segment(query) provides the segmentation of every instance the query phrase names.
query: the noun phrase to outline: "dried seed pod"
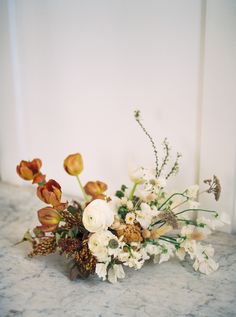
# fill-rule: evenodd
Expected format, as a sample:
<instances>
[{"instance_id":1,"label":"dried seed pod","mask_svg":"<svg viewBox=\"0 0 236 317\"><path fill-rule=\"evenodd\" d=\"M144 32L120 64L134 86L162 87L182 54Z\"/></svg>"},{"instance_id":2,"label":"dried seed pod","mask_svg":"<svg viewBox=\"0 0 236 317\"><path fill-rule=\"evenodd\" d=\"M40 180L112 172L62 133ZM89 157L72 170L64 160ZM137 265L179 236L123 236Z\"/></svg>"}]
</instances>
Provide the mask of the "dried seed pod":
<instances>
[{"instance_id":1,"label":"dried seed pod","mask_svg":"<svg viewBox=\"0 0 236 317\"><path fill-rule=\"evenodd\" d=\"M32 257L37 255L41 256L45 256L55 252L56 250L56 242L55 237L42 237L38 243L35 239L33 242L33 251L27 256Z\"/></svg>"},{"instance_id":2,"label":"dried seed pod","mask_svg":"<svg viewBox=\"0 0 236 317\"><path fill-rule=\"evenodd\" d=\"M94 257L89 249L88 244L88 239L84 239L86 240L83 240L82 245L79 251L76 252L74 259L76 263L79 272L79 276L82 277L87 277L91 274L94 274L95 272L96 265L97 261L95 257Z\"/></svg>"}]
</instances>

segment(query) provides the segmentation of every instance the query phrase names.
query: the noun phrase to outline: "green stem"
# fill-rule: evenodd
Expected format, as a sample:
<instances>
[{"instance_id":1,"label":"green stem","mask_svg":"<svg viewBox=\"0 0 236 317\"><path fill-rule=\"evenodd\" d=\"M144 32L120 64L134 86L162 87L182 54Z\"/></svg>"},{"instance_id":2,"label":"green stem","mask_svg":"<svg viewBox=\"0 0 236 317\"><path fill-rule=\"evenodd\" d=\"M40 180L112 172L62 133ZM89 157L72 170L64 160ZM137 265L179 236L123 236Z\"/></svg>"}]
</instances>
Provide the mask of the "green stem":
<instances>
[{"instance_id":1,"label":"green stem","mask_svg":"<svg viewBox=\"0 0 236 317\"><path fill-rule=\"evenodd\" d=\"M161 237L169 239L175 241L173 242L177 242L176 239L170 236L163 235L162 237L161 235Z\"/></svg>"},{"instance_id":2,"label":"green stem","mask_svg":"<svg viewBox=\"0 0 236 317\"><path fill-rule=\"evenodd\" d=\"M176 215L178 215L188 211L201 211L213 213L217 214L217 212L212 210L202 209L186 209L182 211L175 214Z\"/></svg>"},{"instance_id":3,"label":"green stem","mask_svg":"<svg viewBox=\"0 0 236 317\"><path fill-rule=\"evenodd\" d=\"M166 222L163 220L159 220L153 224L150 225L150 227L152 227L158 224L163 224Z\"/></svg>"},{"instance_id":4,"label":"green stem","mask_svg":"<svg viewBox=\"0 0 236 317\"><path fill-rule=\"evenodd\" d=\"M179 246L181 244L176 241L170 240L163 237L160 237L157 239L161 240L174 244Z\"/></svg>"},{"instance_id":5,"label":"green stem","mask_svg":"<svg viewBox=\"0 0 236 317\"><path fill-rule=\"evenodd\" d=\"M175 193L171 195L159 208L160 211L162 207L170 200L171 200L172 197L179 195L183 197L187 198L189 197L183 194L185 193Z\"/></svg>"},{"instance_id":6,"label":"green stem","mask_svg":"<svg viewBox=\"0 0 236 317\"><path fill-rule=\"evenodd\" d=\"M76 175L76 178L78 182L82 193L84 197L84 200L87 202L91 201L90 200L88 196L86 194L83 186L80 180L79 175Z\"/></svg>"},{"instance_id":7,"label":"green stem","mask_svg":"<svg viewBox=\"0 0 236 317\"><path fill-rule=\"evenodd\" d=\"M130 192L129 196L129 200L132 200L137 186L138 184L139 183L134 183L134 184Z\"/></svg>"}]
</instances>

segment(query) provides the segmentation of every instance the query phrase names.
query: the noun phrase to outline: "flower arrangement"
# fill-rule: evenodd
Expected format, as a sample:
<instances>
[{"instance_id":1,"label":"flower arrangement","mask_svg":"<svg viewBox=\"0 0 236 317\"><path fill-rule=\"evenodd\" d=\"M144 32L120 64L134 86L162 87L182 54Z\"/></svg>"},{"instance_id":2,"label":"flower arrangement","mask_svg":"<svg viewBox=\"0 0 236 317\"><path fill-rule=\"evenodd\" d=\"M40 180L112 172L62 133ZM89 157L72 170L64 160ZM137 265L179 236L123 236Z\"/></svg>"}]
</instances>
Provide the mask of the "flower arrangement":
<instances>
[{"instance_id":1,"label":"flower arrangement","mask_svg":"<svg viewBox=\"0 0 236 317\"><path fill-rule=\"evenodd\" d=\"M220 215L215 211L201 208L198 201L199 196L205 193L212 193L216 201L219 199L221 190L220 182L216 176L204 181L205 189L199 191L199 185L191 186L182 192L168 192L166 185L169 178L178 172L180 155L178 153L174 162L170 167L170 146L165 138L163 145L164 155L160 163L156 146L152 138L142 123L139 111L135 111L135 119L150 141L155 157L155 168L150 170L140 166L130 171L130 178L133 184L131 188L124 185L113 195L107 195L107 185L101 181L90 181L83 187L79 176L83 170L83 159L79 153L69 155L64 161L64 169L68 174L76 177L83 195L83 201L63 202L61 186L53 179L46 180L46 176L41 173L42 162L39 158L32 161L21 161L16 169L19 176L37 185L37 197L47 205L38 211L38 217L40 224L33 229L26 232L21 242L28 241L32 244L32 251L28 257L45 256L57 251L71 260L70 279L83 278L96 273L99 277L112 283L125 277L124 265L136 270L141 268L146 260L152 259L155 263L161 263L167 261L174 255L182 261L188 256L192 261L194 270L198 270L202 273L208 274L218 269L218 264L213 260L214 250L211 245L206 245L201 242L218 226L228 222L224 214ZM211 216L206 218L203 213Z\"/></svg>"}]
</instances>

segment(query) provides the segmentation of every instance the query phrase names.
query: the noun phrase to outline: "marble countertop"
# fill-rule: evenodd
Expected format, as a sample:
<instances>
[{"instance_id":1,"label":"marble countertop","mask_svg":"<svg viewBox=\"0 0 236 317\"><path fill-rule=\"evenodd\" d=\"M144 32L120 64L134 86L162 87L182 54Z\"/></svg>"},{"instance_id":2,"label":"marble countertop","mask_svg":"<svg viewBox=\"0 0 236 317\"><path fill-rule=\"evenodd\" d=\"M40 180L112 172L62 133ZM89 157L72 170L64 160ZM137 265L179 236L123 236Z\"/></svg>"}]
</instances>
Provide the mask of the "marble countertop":
<instances>
[{"instance_id":1,"label":"marble countertop","mask_svg":"<svg viewBox=\"0 0 236 317\"><path fill-rule=\"evenodd\" d=\"M105 282L101 282L96 276L86 280L79 280L72 282L67 278L68 271L64 258L57 255L29 259L27 255L31 247L26 243L16 246L12 246L15 242L20 240L24 232L37 223L37 210L43 206L29 188L0 184L0 317L40 317L63 316L84 317L88 316L105 317L118 316L185 317L231 317L236 316L236 236L223 233L217 233L208 238L215 248L216 254L215 258L220 262L220 269L208 277L194 271L190 263L175 260L159 265L148 263L140 271L126 270L126 278L115 285Z\"/></svg>"}]
</instances>

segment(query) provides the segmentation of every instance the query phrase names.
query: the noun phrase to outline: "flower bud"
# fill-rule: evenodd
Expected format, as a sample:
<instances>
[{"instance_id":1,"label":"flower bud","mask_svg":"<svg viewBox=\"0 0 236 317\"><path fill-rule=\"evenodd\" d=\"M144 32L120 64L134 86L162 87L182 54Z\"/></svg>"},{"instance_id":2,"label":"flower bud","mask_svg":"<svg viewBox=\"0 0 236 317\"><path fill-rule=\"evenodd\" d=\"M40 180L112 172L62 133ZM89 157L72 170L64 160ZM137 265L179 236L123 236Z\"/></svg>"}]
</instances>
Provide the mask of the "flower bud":
<instances>
[{"instance_id":1,"label":"flower bud","mask_svg":"<svg viewBox=\"0 0 236 317\"><path fill-rule=\"evenodd\" d=\"M41 224L44 225L58 225L61 219L61 217L58 211L51 207L47 207L40 209L38 212L38 218Z\"/></svg>"},{"instance_id":2,"label":"flower bud","mask_svg":"<svg viewBox=\"0 0 236 317\"><path fill-rule=\"evenodd\" d=\"M77 176L78 175L82 172L83 168L83 161L82 156L78 153L74 154L72 154L66 157L66 158L64 161L64 168L67 173L73 176Z\"/></svg>"},{"instance_id":3,"label":"flower bud","mask_svg":"<svg viewBox=\"0 0 236 317\"><path fill-rule=\"evenodd\" d=\"M28 161L22 160L19 165L17 165L16 169L17 173L22 179L27 180L33 180L33 183L37 182L37 178L39 181L39 182L43 181L45 178L45 176L40 173L40 169L42 165L42 161L39 159L35 159L31 161Z\"/></svg>"},{"instance_id":4,"label":"flower bud","mask_svg":"<svg viewBox=\"0 0 236 317\"><path fill-rule=\"evenodd\" d=\"M61 187L55 180L51 179L42 186L38 186L37 191L37 196L44 202L48 204L50 204L54 207L55 207L61 204L61 196L62 192L61 191Z\"/></svg>"},{"instance_id":5,"label":"flower bud","mask_svg":"<svg viewBox=\"0 0 236 317\"><path fill-rule=\"evenodd\" d=\"M106 196L103 194L107 189L107 185L104 183L100 181L91 181L87 183L84 188L87 195L93 196L91 197L94 199L105 199Z\"/></svg>"}]
</instances>

